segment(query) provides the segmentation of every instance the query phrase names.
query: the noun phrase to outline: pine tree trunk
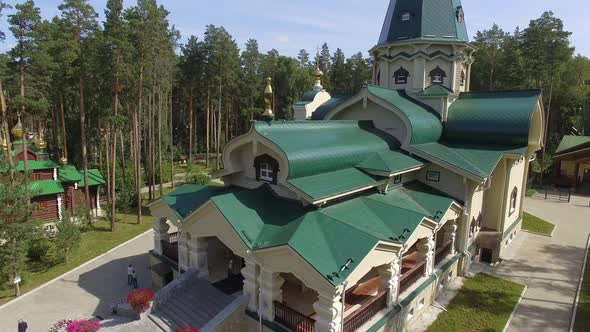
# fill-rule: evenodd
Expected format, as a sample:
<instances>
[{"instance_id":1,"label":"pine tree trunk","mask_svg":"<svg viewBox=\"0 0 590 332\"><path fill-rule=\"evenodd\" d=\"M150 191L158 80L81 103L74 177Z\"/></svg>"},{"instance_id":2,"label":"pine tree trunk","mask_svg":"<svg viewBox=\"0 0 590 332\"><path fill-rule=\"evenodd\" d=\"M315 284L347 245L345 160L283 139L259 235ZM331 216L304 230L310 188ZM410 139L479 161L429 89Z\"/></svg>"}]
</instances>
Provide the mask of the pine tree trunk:
<instances>
[{"instance_id":1,"label":"pine tree trunk","mask_svg":"<svg viewBox=\"0 0 590 332\"><path fill-rule=\"evenodd\" d=\"M110 143L111 139L110 128L107 128L107 133L106 135L104 145L105 143L105 159L107 174L107 182L106 180L107 188L107 201L112 203L111 198L111 181L109 181L111 178L111 170L110 165L111 165L110 161L111 157L110 151L111 153ZM103 169L102 166L101 164L101 169Z\"/></svg>"},{"instance_id":2,"label":"pine tree trunk","mask_svg":"<svg viewBox=\"0 0 590 332\"><path fill-rule=\"evenodd\" d=\"M174 137L173 116L173 92L172 79L171 79L169 107L169 115L170 145L170 151L171 173L171 180L172 188L176 187L175 186L175 179L174 160L173 137Z\"/></svg>"},{"instance_id":3,"label":"pine tree trunk","mask_svg":"<svg viewBox=\"0 0 590 332\"><path fill-rule=\"evenodd\" d=\"M140 136L139 132L141 124L140 121L140 117L142 110L143 86L143 62L140 66L139 81L139 93L138 108L135 125L136 125L136 144L135 148L136 158L136 164L135 166L137 171L136 180L137 208L137 223L140 224L141 222L142 207L141 184L141 169L140 165L141 147ZM140 62L144 61L141 58Z\"/></svg>"},{"instance_id":4,"label":"pine tree trunk","mask_svg":"<svg viewBox=\"0 0 590 332\"><path fill-rule=\"evenodd\" d=\"M207 103L206 118L206 168L209 169L210 165L210 117L211 119L210 112L210 96L208 91Z\"/></svg>"},{"instance_id":5,"label":"pine tree trunk","mask_svg":"<svg viewBox=\"0 0 590 332\"><path fill-rule=\"evenodd\" d=\"M116 222L116 169L117 147L117 128L114 126L112 126L113 137L112 156L112 167L111 190L111 203L110 210L111 218L110 222L111 226L111 232L115 232ZM114 114L116 119L118 113L118 106L119 84L119 80L117 75L115 84L114 99ZM117 57L117 65L119 61Z\"/></svg>"},{"instance_id":6,"label":"pine tree trunk","mask_svg":"<svg viewBox=\"0 0 590 332\"><path fill-rule=\"evenodd\" d=\"M62 156L66 159L68 158L67 147L66 129L65 122L65 116L64 107L63 94L60 94L60 111L61 119L62 133L62 137L63 143L62 141L63 147Z\"/></svg>"},{"instance_id":7,"label":"pine tree trunk","mask_svg":"<svg viewBox=\"0 0 590 332\"><path fill-rule=\"evenodd\" d=\"M188 162L187 171L190 171L192 166L193 154L192 156L193 150L193 101L192 88L189 95L188 105L189 111L189 145Z\"/></svg>"},{"instance_id":8,"label":"pine tree trunk","mask_svg":"<svg viewBox=\"0 0 590 332\"><path fill-rule=\"evenodd\" d=\"M220 99L219 107L218 108L217 125L217 129L216 150L216 171L220 171L220 155L221 135L221 112L222 104Z\"/></svg>"},{"instance_id":9,"label":"pine tree trunk","mask_svg":"<svg viewBox=\"0 0 590 332\"><path fill-rule=\"evenodd\" d=\"M159 197L163 196L163 181L162 158L162 95L161 88L159 85L158 90L158 153L159 175Z\"/></svg>"},{"instance_id":10,"label":"pine tree trunk","mask_svg":"<svg viewBox=\"0 0 590 332\"><path fill-rule=\"evenodd\" d=\"M86 121L86 117L84 105L84 79L80 76L79 85L80 94L79 99L81 135L82 154L82 158L84 175L84 194L86 202L87 208L88 206L87 217L89 222L92 222L91 209L91 205L89 191L88 166L87 150L86 141L86 132L85 127Z\"/></svg>"},{"instance_id":11,"label":"pine tree trunk","mask_svg":"<svg viewBox=\"0 0 590 332\"><path fill-rule=\"evenodd\" d=\"M10 138L8 136L9 134L8 118L7 114L2 81L0 79L0 110L2 114L2 127L7 140ZM11 144L7 144L7 157L10 169L10 174L11 180L14 180L14 171L15 167L14 162L12 156L12 151Z\"/></svg>"}]
</instances>

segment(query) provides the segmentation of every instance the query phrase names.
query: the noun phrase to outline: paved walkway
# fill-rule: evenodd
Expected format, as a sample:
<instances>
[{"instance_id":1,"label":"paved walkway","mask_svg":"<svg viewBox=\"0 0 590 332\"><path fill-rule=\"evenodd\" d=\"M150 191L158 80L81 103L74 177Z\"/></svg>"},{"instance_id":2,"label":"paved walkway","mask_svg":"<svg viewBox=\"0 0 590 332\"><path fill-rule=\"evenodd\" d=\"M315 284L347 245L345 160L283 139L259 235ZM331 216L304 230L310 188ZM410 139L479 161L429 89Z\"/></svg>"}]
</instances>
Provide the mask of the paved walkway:
<instances>
[{"instance_id":1,"label":"paved walkway","mask_svg":"<svg viewBox=\"0 0 590 332\"><path fill-rule=\"evenodd\" d=\"M515 314L508 331L568 331L573 304L583 261L586 242L590 231L590 213L589 198L574 197L571 203L551 201L535 198L527 198L525 204L525 211L554 223L557 227L552 238L522 232L502 256L504 260L496 270L494 274L528 285L528 289L522 301Z\"/></svg>"},{"instance_id":2,"label":"paved walkway","mask_svg":"<svg viewBox=\"0 0 590 332\"><path fill-rule=\"evenodd\" d=\"M140 287L151 287L151 277L147 252L153 248L153 233L150 231L81 268L70 272L42 288L29 292L18 299L10 302L0 308L0 331L11 331L16 330L16 323L19 318L25 319L29 323L29 332L44 332L57 320L69 318L74 319L95 317L99 315L106 318L108 314L109 307L114 301L127 295L131 289L127 284L126 268L129 263L133 264L138 274Z\"/></svg>"}]
</instances>

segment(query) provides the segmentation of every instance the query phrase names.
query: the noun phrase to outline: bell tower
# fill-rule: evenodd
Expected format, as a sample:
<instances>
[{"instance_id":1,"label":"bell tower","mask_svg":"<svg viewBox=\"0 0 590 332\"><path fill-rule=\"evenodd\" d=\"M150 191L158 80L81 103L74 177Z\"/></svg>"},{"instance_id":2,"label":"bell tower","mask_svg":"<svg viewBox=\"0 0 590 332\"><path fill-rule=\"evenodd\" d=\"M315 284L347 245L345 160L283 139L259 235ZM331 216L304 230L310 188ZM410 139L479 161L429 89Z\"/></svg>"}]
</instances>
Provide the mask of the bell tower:
<instances>
[{"instance_id":1,"label":"bell tower","mask_svg":"<svg viewBox=\"0 0 590 332\"><path fill-rule=\"evenodd\" d=\"M376 85L392 89L403 90L410 96L430 106L440 114L442 120L445 121L448 108L461 92L469 91L471 65L474 61L473 54L475 50L469 43L463 8L460 0L390 0L390 2L378 43L370 52L376 62L373 80Z\"/></svg>"}]
</instances>

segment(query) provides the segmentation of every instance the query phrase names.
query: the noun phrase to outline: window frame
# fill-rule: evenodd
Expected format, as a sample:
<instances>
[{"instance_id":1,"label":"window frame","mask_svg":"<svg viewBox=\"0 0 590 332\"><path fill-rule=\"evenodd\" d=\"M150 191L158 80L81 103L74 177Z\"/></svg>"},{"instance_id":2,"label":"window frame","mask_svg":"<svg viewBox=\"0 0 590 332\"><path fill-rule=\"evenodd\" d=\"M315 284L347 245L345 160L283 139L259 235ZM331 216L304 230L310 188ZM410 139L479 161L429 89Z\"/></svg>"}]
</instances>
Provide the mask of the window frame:
<instances>
[{"instance_id":1,"label":"window frame","mask_svg":"<svg viewBox=\"0 0 590 332\"><path fill-rule=\"evenodd\" d=\"M259 156L254 159L254 167L255 169L256 181L277 185L278 174L280 170L278 161L267 154L264 154ZM262 169L261 165L265 165L265 169ZM265 175L262 175L264 171Z\"/></svg>"},{"instance_id":2,"label":"window frame","mask_svg":"<svg viewBox=\"0 0 590 332\"><path fill-rule=\"evenodd\" d=\"M441 176L440 171L427 171L426 174L426 179L427 181L436 182L440 182L440 180Z\"/></svg>"},{"instance_id":3,"label":"window frame","mask_svg":"<svg viewBox=\"0 0 590 332\"><path fill-rule=\"evenodd\" d=\"M395 175L393 179L393 183L394 185L401 184L403 181L403 175L401 174L397 174L399 175Z\"/></svg>"},{"instance_id":4,"label":"window frame","mask_svg":"<svg viewBox=\"0 0 590 332\"><path fill-rule=\"evenodd\" d=\"M509 207L509 216L511 216L516 212L517 208L518 193L518 189L516 186L511 193Z\"/></svg>"},{"instance_id":5,"label":"window frame","mask_svg":"<svg viewBox=\"0 0 590 332\"><path fill-rule=\"evenodd\" d=\"M401 17L401 21L403 22L407 22L411 20L411 16L412 16L410 12L406 12L402 13Z\"/></svg>"},{"instance_id":6,"label":"window frame","mask_svg":"<svg viewBox=\"0 0 590 332\"><path fill-rule=\"evenodd\" d=\"M400 68L394 72L394 78L395 84L406 84L408 83L408 79L410 76L410 74L408 70L407 70L402 66L400 66Z\"/></svg>"},{"instance_id":7,"label":"window frame","mask_svg":"<svg viewBox=\"0 0 590 332\"><path fill-rule=\"evenodd\" d=\"M437 66L437 67L430 71L429 75L431 80L431 84L442 85L444 84L445 79L447 76L445 71L439 66Z\"/></svg>"}]
</instances>

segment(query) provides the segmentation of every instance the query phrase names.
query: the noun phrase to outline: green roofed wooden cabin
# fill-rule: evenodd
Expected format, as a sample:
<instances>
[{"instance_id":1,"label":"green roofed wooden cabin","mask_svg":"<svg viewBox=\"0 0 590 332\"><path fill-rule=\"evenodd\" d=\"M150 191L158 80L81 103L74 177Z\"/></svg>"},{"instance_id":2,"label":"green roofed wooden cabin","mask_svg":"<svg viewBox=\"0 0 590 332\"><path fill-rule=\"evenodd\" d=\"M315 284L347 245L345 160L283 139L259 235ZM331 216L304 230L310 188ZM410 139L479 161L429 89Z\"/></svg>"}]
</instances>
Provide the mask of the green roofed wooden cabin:
<instances>
[{"instance_id":1,"label":"green roofed wooden cabin","mask_svg":"<svg viewBox=\"0 0 590 332\"><path fill-rule=\"evenodd\" d=\"M531 161L542 146L544 116L540 90L470 92L470 73L475 51L468 43L464 10L459 0L391 0L378 44L370 51L375 61L374 81L353 94L331 94L321 86L321 72L317 71L314 86L293 107L296 121L255 121L249 132L228 142L223 153L223 169L214 175L223 181L224 187L186 185L149 205L154 220L155 242L150 257L155 289L184 274L177 282L185 290L160 303L154 315L172 330L181 324L178 303L195 304L188 294L212 285L226 292L246 295L246 317L240 331L258 331L259 327L253 317L262 317L264 329L287 331L401 331L414 322L458 275L466 275L472 261L494 263L520 232L527 178ZM178 233L168 233L171 225L178 229Z\"/></svg>"},{"instance_id":2,"label":"green roofed wooden cabin","mask_svg":"<svg viewBox=\"0 0 590 332\"><path fill-rule=\"evenodd\" d=\"M565 135L554 153L553 160L553 183L558 186L571 188L585 194L590 193L590 137L586 136L575 136Z\"/></svg>"},{"instance_id":3,"label":"green roofed wooden cabin","mask_svg":"<svg viewBox=\"0 0 590 332\"><path fill-rule=\"evenodd\" d=\"M10 142L4 138L0 137L7 144L11 144L11 150L16 170L21 172L25 171L25 155L27 160L27 169L30 174L29 190L32 196L31 201L35 207L33 218L45 223L51 228L51 223L61 220L66 212L72 212L85 205L83 173L71 165L67 165L67 160L61 160L59 164L50 159L50 154L46 151L47 145L40 135L27 140L25 152L22 130L18 123L11 131L14 140ZM89 207L95 216L103 215L100 205L99 187L106 183L99 170L93 169L89 171L89 186L90 202ZM3 145L0 153L6 153L7 147Z\"/></svg>"}]
</instances>

